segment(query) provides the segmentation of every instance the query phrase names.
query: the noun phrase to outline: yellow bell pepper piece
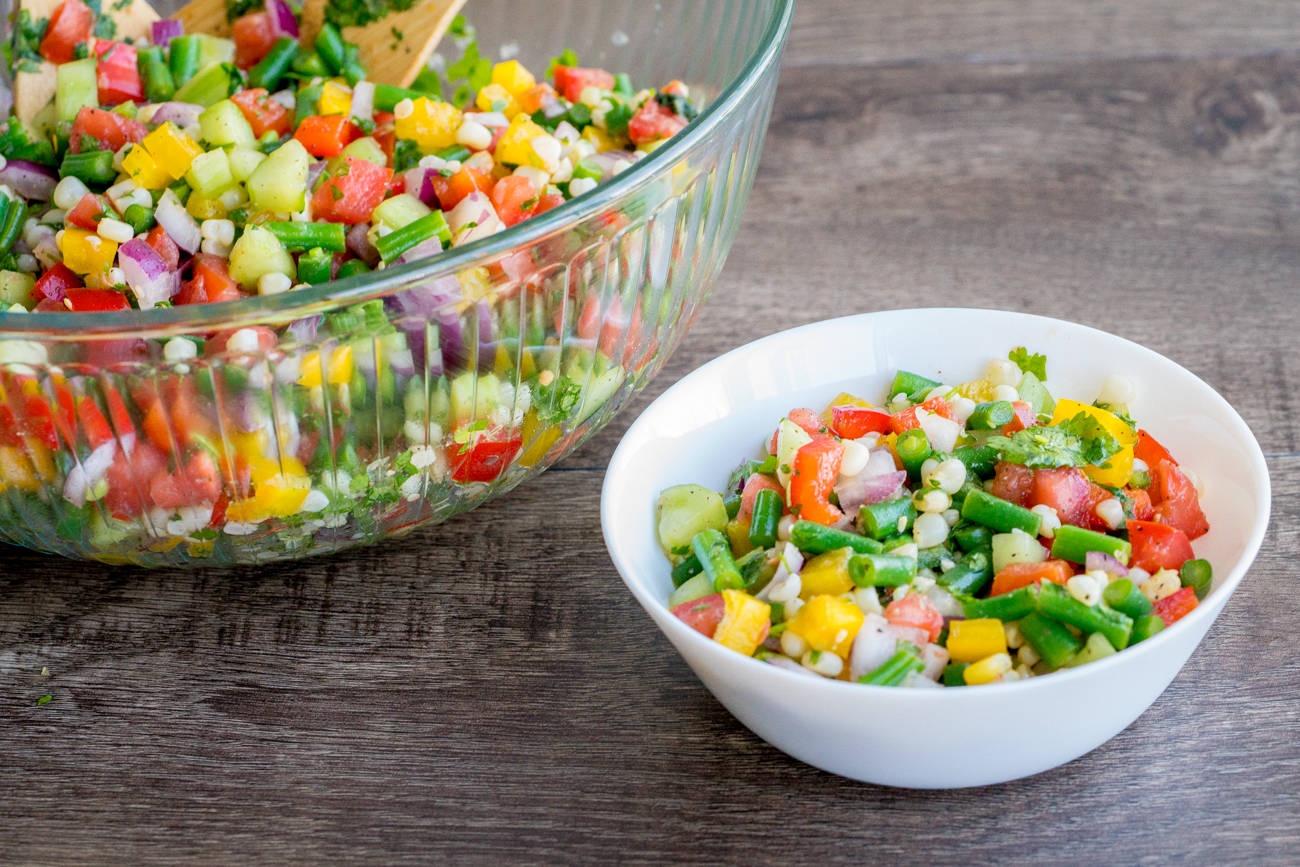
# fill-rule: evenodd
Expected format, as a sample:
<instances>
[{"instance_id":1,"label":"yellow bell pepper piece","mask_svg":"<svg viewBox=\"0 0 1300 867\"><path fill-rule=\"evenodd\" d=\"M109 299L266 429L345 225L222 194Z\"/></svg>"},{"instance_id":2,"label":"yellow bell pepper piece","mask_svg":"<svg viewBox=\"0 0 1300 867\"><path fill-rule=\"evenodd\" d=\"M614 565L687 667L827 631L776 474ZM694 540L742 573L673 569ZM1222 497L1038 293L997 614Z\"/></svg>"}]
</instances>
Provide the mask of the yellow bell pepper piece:
<instances>
[{"instance_id":1,"label":"yellow bell pepper piece","mask_svg":"<svg viewBox=\"0 0 1300 867\"><path fill-rule=\"evenodd\" d=\"M514 165L528 165L539 168L544 167L544 161L536 155L531 145L531 139L545 134L544 130L524 114L518 114L513 118L509 127L501 136L494 154L497 162Z\"/></svg>"},{"instance_id":2,"label":"yellow bell pepper piece","mask_svg":"<svg viewBox=\"0 0 1300 867\"><path fill-rule=\"evenodd\" d=\"M959 395L979 403L993 401L994 386L987 380L981 379L960 384L956 389Z\"/></svg>"},{"instance_id":3,"label":"yellow bell pepper piece","mask_svg":"<svg viewBox=\"0 0 1300 867\"><path fill-rule=\"evenodd\" d=\"M787 629L805 640L812 649L833 653L845 659L851 648L854 637L864 621L864 615L857 606L837 596L825 595L812 598L801 607Z\"/></svg>"},{"instance_id":4,"label":"yellow bell pepper piece","mask_svg":"<svg viewBox=\"0 0 1300 867\"><path fill-rule=\"evenodd\" d=\"M970 665L963 672L963 679L967 685L983 685L997 681L1000 677L1012 668L1012 662L1010 657L1006 652L994 654Z\"/></svg>"},{"instance_id":5,"label":"yellow bell pepper piece","mask_svg":"<svg viewBox=\"0 0 1300 867\"><path fill-rule=\"evenodd\" d=\"M1128 424L1109 411L1068 399L1057 400L1051 423L1054 425L1073 418L1082 412L1094 418L1112 435L1117 439L1123 448L1099 467L1089 466L1083 468L1086 475L1099 484L1121 487L1127 485L1132 469L1134 457L1133 448L1138 440L1138 435Z\"/></svg>"},{"instance_id":6,"label":"yellow bell pepper piece","mask_svg":"<svg viewBox=\"0 0 1300 867\"><path fill-rule=\"evenodd\" d=\"M210 219L224 219L227 214L227 208L220 199L207 199L192 192L186 203L186 211L198 221Z\"/></svg>"},{"instance_id":7,"label":"yellow bell pepper piece","mask_svg":"<svg viewBox=\"0 0 1300 867\"><path fill-rule=\"evenodd\" d=\"M950 630L947 645L952 661L957 662L973 663L998 653L1006 653L1007 649L1005 634L1001 620L993 618L953 620L948 624Z\"/></svg>"},{"instance_id":8,"label":"yellow bell pepper piece","mask_svg":"<svg viewBox=\"0 0 1300 867\"><path fill-rule=\"evenodd\" d=\"M176 127L172 122L168 121L145 137L143 142L148 151L153 157L158 167L169 174L173 180L180 179L189 169L195 157L203 153L203 148L191 138Z\"/></svg>"},{"instance_id":9,"label":"yellow bell pepper piece","mask_svg":"<svg viewBox=\"0 0 1300 867\"><path fill-rule=\"evenodd\" d=\"M65 229L62 236L60 247L65 265L77 274L84 275L106 273L115 260L118 244L83 229L73 227Z\"/></svg>"},{"instance_id":10,"label":"yellow bell pepper piece","mask_svg":"<svg viewBox=\"0 0 1300 867\"><path fill-rule=\"evenodd\" d=\"M425 97L414 100L414 106L410 116L395 118L395 133L397 137L414 140L422 153L429 153L455 144L457 132L462 122L462 113L449 103L431 100Z\"/></svg>"},{"instance_id":11,"label":"yellow bell pepper piece","mask_svg":"<svg viewBox=\"0 0 1300 867\"><path fill-rule=\"evenodd\" d=\"M317 113L322 116L326 115L349 114L351 109L352 95L352 90L344 84L334 80L330 80L325 82L322 88L322 93L317 103Z\"/></svg>"},{"instance_id":12,"label":"yellow bell pepper piece","mask_svg":"<svg viewBox=\"0 0 1300 867\"><path fill-rule=\"evenodd\" d=\"M344 384L351 381L353 370L353 355L351 344L335 348L331 354L327 366L326 378L328 383L332 385ZM300 371L298 383L305 387L321 387L321 366L318 352L311 352L305 356Z\"/></svg>"},{"instance_id":13,"label":"yellow bell pepper piece","mask_svg":"<svg viewBox=\"0 0 1300 867\"><path fill-rule=\"evenodd\" d=\"M848 564L854 552L851 548L846 547L818 555L810 559L800 572L801 580L801 588L800 597L807 601L817 596L828 595L837 595L849 592L855 587L849 573Z\"/></svg>"},{"instance_id":14,"label":"yellow bell pepper piece","mask_svg":"<svg viewBox=\"0 0 1300 867\"><path fill-rule=\"evenodd\" d=\"M607 132L598 128L594 125L589 125L583 130L582 138L592 143L596 148L597 152L620 149L621 141L612 136Z\"/></svg>"},{"instance_id":15,"label":"yellow bell pepper piece","mask_svg":"<svg viewBox=\"0 0 1300 867\"><path fill-rule=\"evenodd\" d=\"M726 532L730 542L733 557L742 557L753 550L753 546L749 540L750 522L734 519L726 525Z\"/></svg>"},{"instance_id":16,"label":"yellow bell pepper piece","mask_svg":"<svg viewBox=\"0 0 1300 867\"><path fill-rule=\"evenodd\" d=\"M522 428L522 441L528 444L519 458L519 464L526 468L534 465L541 460L560 438L562 434L561 428L557 425L543 427L534 410L530 410L525 416Z\"/></svg>"},{"instance_id":17,"label":"yellow bell pepper piece","mask_svg":"<svg viewBox=\"0 0 1300 867\"><path fill-rule=\"evenodd\" d=\"M722 591L725 608L724 615L713 635L714 640L733 650L748 656L752 656L770 628L770 606L741 591L728 589Z\"/></svg>"},{"instance_id":18,"label":"yellow bell pepper piece","mask_svg":"<svg viewBox=\"0 0 1300 867\"><path fill-rule=\"evenodd\" d=\"M510 60L495 65L492 70L492 84L500 86L512 97L516 97L535 86L536 80L532 73L516 60Z\"/></svg>"},{"instance_id":19,"label":"yellow bell pepper piece","mask_svg":"<svg viewBox=\"0 0 1300 867\"><path fill-rule=\"evenodd\" d=\"M22 491L34 492L40 489L40 481L31 462L23 452L14 446L0 446L0 483L0 490L6 490L8 485L12 485Z\"/></svg>"},{"instance_id":20,"label":"yellow bell pepper piece","mask_svg":"<svg viewBox=\"0 0 1300 867\"><path fill-rule=\"evenodd\" d=\"M173 180L169 174L159 167L155 159L143 145L137 143L126 155L123 161L123 169L140 187L150 190L157 190L162 189L169 185Z\"/></svg>"},{"instance_id":21,"label":"yellow bell pepper piece","mask_svg":"<svg viewBox=\"0 0 1300 867\"><path fill-rule=\"evenodd\" d=\"M483 88L477 95L475 104L478 109L487 112L502 112L508 119L512 119L520 114L520 109L512 94L501 85L493 83Z\"/></svg>"}]
</instances>

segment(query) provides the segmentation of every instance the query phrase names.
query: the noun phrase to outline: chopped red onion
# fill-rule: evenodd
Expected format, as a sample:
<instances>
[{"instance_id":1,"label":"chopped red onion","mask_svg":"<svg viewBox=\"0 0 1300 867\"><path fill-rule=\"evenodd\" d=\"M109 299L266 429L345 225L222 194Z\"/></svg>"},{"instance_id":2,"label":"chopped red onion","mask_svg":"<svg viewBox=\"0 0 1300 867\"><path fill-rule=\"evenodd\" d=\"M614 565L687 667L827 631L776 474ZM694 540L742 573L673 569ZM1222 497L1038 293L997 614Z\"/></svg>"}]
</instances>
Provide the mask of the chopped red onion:
<instances>
[{"instance_id":1,"label":"chopped red onion","mask_svg":"<svg viewBox=\"0 0 1300 867\"><path fill-rule=\"evenodd\" d=\"M200 249L202 241L200 227L191 215L186 211L172 191L167 190L163 195L155 211L155 220L179 247L189 253L193 253Z\"/></svg>"},{"instance_id":2,"label":"chopped red onion","mask_svg":"<svg viewBox=\"0 0 1300 867\"><path fill-rule=\"evenodd\" d=\"M489 197L481 191L474 191L465 197L458 205L445 215L449 227L453 236L453 246L459 246L491 235L505 227L499 219Z\"/></svg>"},{"instance_id":3,"label":"chopped red onion","mask_svg":"<svg viewBox=\"0 0 1300 867\"><path fill-rule=\"evenodd\" d=\"M314 192L318 184L324 173L326 166L326 162L322 160L309 164L307 175L306 190L310 193Z\"/></svg>"},{"instance_id":4,"label":"chopped red onion","mask_svg":"<svg viewBox=\"0 0 1300 867\"><path fill-rule=\"evenodd\" d=\"M58 182L58 173L53 169L23 159L10 159L0 171L0 183L4 183L25 199L49 201Z\"/></svg>"},{"instance_id":5,"label":"chopped red onion","mask_svg":"<svg viewBox=\"0 0 1300 867\"><path fill-rule=\"evenodd\" d=\"M403 253L394 264L403 264L415 261L439 254L443 251L441 239L435 235L417 244Z\"/></svg>"},{"instance_id":6,"label":"chopped red onion","mask_svg":"<svg viewBox=\"0 0 1300 867\"><path fill-rule=\"evenodd\" d=\"M361 223L350 227L346 234L347 249L355 256L363 261L372 269L377 266L381 258L379 253L369 238L369 224Z\"/></svg>"},{"instance_id":7,"label":"chopped red onion","mask_svg":"<svg viewBox=\"0 0 1300 867\"><path fill-rule=\"evenodd\" d=\"M587 159L593 162L602 169L601 181L606 181L613 177L615 165L621 161L635 162L638 158L633 152L613 150L595 153Z\"/></svg>"},{"instance_id":8,"label":"chopped red onion","mask_svg":"<svg viewBox=\"0 0 1300 867\"><path fill-rule=\"evenodd\" d=\"M316 340L318 329L323 317L320 313L294 320L287 326L287 330L297 343L310 343Z\"/></svg>"},{"instance_id":9,"label":"chopped red onion","mask_svg":"<svg viewBox=\"0 0 1300 867\"><path fill-rule=\"evenodd\" d=\"M128 285L135 293L141 309L151 309L159 302L168 301L179 289L179 274L168 270L165 262L152 246L140 239L134 238L122 245L118 250L119 262Z\"/></svg>"},{"instance_id":10,"label":"chopped red onion","mask_svg":"<svg viewBox=\"0 0 1300 867\"><path fill-rule=\"evenodd\" d=\"M374 107L374 101L375 83L365 80L361 80L354 86L351 102L350 115L355 118L366 120L372 119Z\"/></svg>"},{"instance_id":11,"label":"chopped red onion","mask_svg":"<svg viewBox=\"0 0 1300 867\"><path fill-rule=\"evenodd\" d=\"M835 490L839 500L840 508L845 511L865 505L883 502L895 496L902 487L906 479L906 471L897 471L891 473L867 477L864 473L854 477L837 486Z\"/></svg>"},{"instance_id":12,"label":"chopped red onion","mask_svg":"<svg viewBox=\"0 0 1300 867\"><path fill-rule=\"evenodd\" d=\"M1113 556L1099 551L1087 551L1085 559L1085 571L1104 571L1119 578L1127 575L1129 570Z\"/></svg>"},{"instance_id":13,"label":"chopped red onion","mask_svg":"<svg viewBox=\"0 0 1300 867\"><path fill-rule=\"evenodd\" d=\"M436 170L417 167L405 171L404 175L406 191L419 199L425 204L431 207L438 207L438 202L433 182Z\"/></svg>"},{"instance_id":14,"label":"chopped red onion","mask_svg":"<svg viewBox=\"0 0 1300 867\"><path fill-rule=\"evenodd\" d=\"M556 96L550 93L545 93L541 99L541 109L544 116L548 119L553 119L561 116L567 113L568 108L561 103Z\"/></svg>"},{"instance_id":15,"label":"chopped red onion","mask_svg":"<svg viewBox=\"0 0 1300 867\"><path fill-rule=\"evenodd\" d=\"M821 676L805 668L799 663L787 657L780 655L771 655L764 658L767 663L787 671L804 674L813 677L819 677Z\"/></svg>"},{"instance_id":16,"label":"chopped red onion","mask_svg":"<svg viewBox=\"0 0 1300 867\"><path fill-rule=\"evenodd\" d=\"M183 129L197 124L199 116L205 110L203 106L183 102L172 101L159 104L155 109L150 119L152 124L161 124L168 121Z\"/></svg>"},{"instance_id":17,"label":"chopped red onion","mask_svg":"<svg viewBox=\"0 0 1300 867\"><path fill-rule=\"evenodd\" d=\"M171 40L184 34L184 26L181 21L174 19L162 19L151 23L151 44L167 48Z\"/></svg>"},{"instance_id":18,"label":"chopped red onion","mask_svg":"<svg viewBox=\"0 0 1300 867\"><path fill-rule=\"evenodd\" d=\"M265 8L270 18L272 28L276 38L285 37L295 40L299 39L300 33L297 21L290 6L283 0L266 0Z\"/></svg>"},{"instance_id":19,"label":"chopped red onion","mask_svg":"<svg viewBox=\"0 0 1300 867\"><path fill-rule=\"evenodd\" d=\"M444 371L444 362L450 367L460 366L465 354L462 325L456 306L462 299L462 288L457 278L453 275L435 279L409 289L398 292L385 298L385 308L390 311L395 325L406 334L413 365L420 367L428 366L433 375L441 375ZM426 331L432 331L432 342L426 347ZM436 327L427 330L429 323Z\"/></svg>"}]
</instances>

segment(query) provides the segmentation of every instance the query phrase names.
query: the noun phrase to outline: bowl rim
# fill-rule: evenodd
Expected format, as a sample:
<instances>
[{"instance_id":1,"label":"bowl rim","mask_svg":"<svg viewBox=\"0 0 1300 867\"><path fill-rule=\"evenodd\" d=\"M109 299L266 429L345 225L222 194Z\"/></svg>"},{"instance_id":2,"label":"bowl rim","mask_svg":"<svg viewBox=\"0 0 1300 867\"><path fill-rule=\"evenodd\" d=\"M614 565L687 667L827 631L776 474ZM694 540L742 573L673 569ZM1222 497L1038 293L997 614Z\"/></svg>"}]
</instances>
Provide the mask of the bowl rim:
<instances>
[{"instance_id":1,"label":"bowl rim","mask_svg":"<svg viewBox=\"0 0 1300 867\"><path fill-rule=\"evenodd\" d=\"M1232 406L1213 387L1176 362L1134 341L1082 324L1046 316L997 309L944 307L883 310L827 319L784 330L745 344L704 363L668 388L643 411L625 433L610 460L602 488L601 521L606 548L624 583L663 632L674 631L673 642L686 641L721 664L738 663L757 677L776 677L776 682L804 689L838 690L827 694L829 698L849 698L857 692L872 702L885 691L898 700L924 702L960 700L959 696L975 697L970 690L899 689L811 677L738 654L699 633L672 615L665 602L629 576L638 572L638 566L621 550L612 529L618 519L611 492L621 484L622 474L644 426L648 426L656 405L737 359L761 353L769 347L807 333L811 338L820 330L853 321L867 324L874 320L938 314L990 314L1028 321L1047 327L1063 326L1131 346L1150 360L1169 365L1206 389L1210 403L1217 406L1228 429L1250 445L1246 455L1258 486L1256 505L1259 515L1243 551L1226 578L1208 594L1205 601L1215 598L1214 604L1202 604L1172 626L1137 645L1086 666L1054 672L1050 679L1037 677L996 686L1009 690L1047 689L1067 685L1070 680L1102 676L1113 667L1137 661L1140 656L1159 652L1176 629L1184 632L1208 617L1211 623L1243 579L1259 553L1271 516L1271 480L1262 449L1251 429Z\"/></svg>"},{"instance_id":2,"label":"bowl rim","mask_svg":"<svg viewBox=\"0 0 1300 867\"><path fill-rule=\"evenodd\" d=\"M250 320L304 316L322 312L343 304L358 303L387 295L403 282L432 278L465 270L478 262L527 245L591 215L653 182L661 171L691 151L739 107L766 73L778 63L791 23L795 0L773 0L773 9L753 54L739 72L685 131L613 179L588 194L569 201L532 220L430 258L297 291L208 304L157 309L78 313L74 325L65 313L0 313L0 336L11 334L28 339L64 340L71 330L79 337L111 336L138 331L182 332L196 328L210 330L213 325L246 322Z\"/></svg>"}]
</instances>

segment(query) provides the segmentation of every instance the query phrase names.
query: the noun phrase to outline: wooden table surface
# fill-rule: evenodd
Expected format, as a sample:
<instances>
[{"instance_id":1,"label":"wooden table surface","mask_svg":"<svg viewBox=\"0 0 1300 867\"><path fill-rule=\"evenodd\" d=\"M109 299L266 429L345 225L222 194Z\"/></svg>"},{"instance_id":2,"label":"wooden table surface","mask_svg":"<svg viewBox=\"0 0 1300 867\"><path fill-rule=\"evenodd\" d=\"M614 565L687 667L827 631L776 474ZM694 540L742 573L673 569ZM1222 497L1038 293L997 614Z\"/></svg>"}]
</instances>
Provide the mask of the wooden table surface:
<instances>
[{"instance_id":1,"label":"wooden table surface","mask_svg":"<svg viewBox=\"0 0 1300 867\"><path fill-rule=\"evenodd\" d=\"M162 573L94 567L4 548L0 576L0 863L427 863L446 855L461 863L1295 864L1300 861L1300 668L1295 651L1300 507L1300 5L1267 0L801 0L763 160L740 234L713 299L667 369L621 418L561 465L506 498L400 541L343 556L272 568ZM1240 410L1267 452L1275 493L1272 527L1256 564L1186 668L1150 710L1110 743L1066 766L1024 781L969 791L915 792L850 783L791 760L743 729L702 687L621 585L601 542L597 503L606 461L632 418L670 383L712 356L779 329L845 313L924 304L1012 308L1080 321L1146 344L1202 376Z\"/></svg>"}]
</instances>

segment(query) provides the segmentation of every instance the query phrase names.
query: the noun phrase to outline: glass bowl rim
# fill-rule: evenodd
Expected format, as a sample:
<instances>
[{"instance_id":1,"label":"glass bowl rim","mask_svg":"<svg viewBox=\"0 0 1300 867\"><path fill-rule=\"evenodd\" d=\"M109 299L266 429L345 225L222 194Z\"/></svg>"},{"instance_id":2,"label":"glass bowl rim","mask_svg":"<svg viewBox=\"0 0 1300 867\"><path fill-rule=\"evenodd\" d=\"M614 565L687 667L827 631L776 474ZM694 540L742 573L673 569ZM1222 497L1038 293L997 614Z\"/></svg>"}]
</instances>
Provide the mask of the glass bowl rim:
<instances>
[{"instance_id":1,"label":"glass bowl rim","mask_svg":"<svg viewBox=\"0 0 1300 867\"><path fill-rule=\"evenodd\" d=\"M181 333L194 329L211 330L214 326L307 316L391 294L400 284L465 270L491 258L525 246L592 215L653 182L663 168L685 156L729 117L763 76L778 62L783 41L790 27L795 0L776 0L759 45L738 74L685 132L591 193L570 201L520 225L430 258L289 293L207 304L157 309L69 314L61 313L0 313L0 336L63 341L73 332L79 337L111 337L138 332Z\"/></svg>"}]
</instances>

